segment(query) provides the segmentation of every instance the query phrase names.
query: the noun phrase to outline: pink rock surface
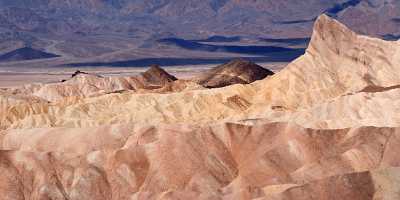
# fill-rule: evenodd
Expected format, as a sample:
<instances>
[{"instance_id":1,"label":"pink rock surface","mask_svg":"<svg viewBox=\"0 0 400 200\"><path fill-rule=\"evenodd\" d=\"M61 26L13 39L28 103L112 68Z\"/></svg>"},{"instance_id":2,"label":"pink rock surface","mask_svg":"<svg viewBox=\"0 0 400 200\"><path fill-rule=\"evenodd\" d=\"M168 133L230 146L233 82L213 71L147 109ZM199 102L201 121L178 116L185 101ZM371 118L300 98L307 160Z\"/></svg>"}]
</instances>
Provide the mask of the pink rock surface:
<instances>
[{"instance_id":1,"label":"pink rock surface","mask_svg":"<svg viewBox=\"0 0 400 200\"><path fill-rule=\"evenodd\" d=\"M398 167L399 159L395 152L399 152L400 132L397 128L375 128L371 127L337 130L321 130L305 129L299 126L283 123L275 123L262 125L250 126L234 124L223 124L206 127L179 125L141 127L131 131L126 125L95 129L93 134L66 138L64 135L77 130L59 129L37 130L37 134L47 136L46 145L37 140L29 141L31 134L10 131L1 139L2 149L0 160L2 173L0 191L4 199L189 199L268 199L273 197L280 199L370 199L379 194L386 198L392 198L387 192L400 180L390 177L400 175ZM111 131L118 133L125 131L129 136L121 136L115 140L105 137ZM14 137L19 137L20 144L8 144ZM65 145L47 145L61 143Z\"/></svg>"}]
</instances>

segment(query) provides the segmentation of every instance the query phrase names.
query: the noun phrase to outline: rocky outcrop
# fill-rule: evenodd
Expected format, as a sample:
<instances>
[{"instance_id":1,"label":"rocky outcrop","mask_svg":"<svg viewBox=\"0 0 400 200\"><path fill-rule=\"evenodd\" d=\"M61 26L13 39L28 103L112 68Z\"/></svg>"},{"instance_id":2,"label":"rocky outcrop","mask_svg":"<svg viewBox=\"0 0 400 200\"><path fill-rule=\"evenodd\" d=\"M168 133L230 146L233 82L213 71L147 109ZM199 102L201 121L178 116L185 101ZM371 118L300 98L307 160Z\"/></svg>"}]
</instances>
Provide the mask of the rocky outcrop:
<instances>
[{"instance_id":1,"label":"rocky outcrop","mask_svg":"<svg viewBox=\"0 0 400 200\"><path fill-rule=\"evenodd\" d=\"M168 83L178 80L177 78L172 75L171 75L168 73L163 69L157 65L152 65L149 70L148 70L140 75L144 78L144 82L150 85L155 85L162 86Z\"/></svg>"},{"instance_id":2,"label":"rocky outcrop","mask_svg":"<svg viewBox=\"0 0 400 200\"><path fill-rule=\"evenodd\" d=\"M241 59L237 59L230 62L216 67L212 69L205 72L198 77L194 78L197 82L207 88L217 88L224 87L235 84L248 84L253 82L259 80L263 79L274 74L273 72L258 65L249 61Z\"/></svg>"}]
</instances>

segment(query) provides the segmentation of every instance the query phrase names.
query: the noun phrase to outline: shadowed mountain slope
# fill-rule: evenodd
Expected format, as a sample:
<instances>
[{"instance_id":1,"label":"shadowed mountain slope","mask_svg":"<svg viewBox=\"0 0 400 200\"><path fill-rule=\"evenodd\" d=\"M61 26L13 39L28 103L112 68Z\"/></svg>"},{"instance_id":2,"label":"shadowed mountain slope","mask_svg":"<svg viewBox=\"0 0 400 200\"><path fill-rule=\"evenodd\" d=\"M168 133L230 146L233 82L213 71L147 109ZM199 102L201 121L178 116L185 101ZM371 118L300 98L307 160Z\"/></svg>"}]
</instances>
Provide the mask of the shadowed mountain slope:
<instances>
[{"instance_id":1,"label":"shadowed mountain slope","mask_svg":"<svg viewBox=\"0 0 400 200\"><path fill-rule=\"evenodd\" d=\"M38 50L28 47L23 47L25 48L20 48L10 52L0 55L0 62L9 61L22 61L26 60L45 59L58 57L60 56L50 53L48 53Z\"/></svg>"}]
</instances>

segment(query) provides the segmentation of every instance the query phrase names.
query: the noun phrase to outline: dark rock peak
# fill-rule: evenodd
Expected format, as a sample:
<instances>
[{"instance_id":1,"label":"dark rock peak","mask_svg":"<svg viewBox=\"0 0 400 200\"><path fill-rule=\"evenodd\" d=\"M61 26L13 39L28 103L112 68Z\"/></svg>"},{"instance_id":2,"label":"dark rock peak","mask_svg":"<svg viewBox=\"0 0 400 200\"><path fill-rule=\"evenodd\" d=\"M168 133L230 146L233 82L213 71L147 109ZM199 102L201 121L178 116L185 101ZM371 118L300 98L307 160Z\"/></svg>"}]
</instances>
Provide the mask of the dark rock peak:
<instances>
[{"instance_id":1,"label":"dark rock peak","mask_svg":"<svg viewBox=\"0 0 400 200\"><path fill-rule=\"evenodd\" d=\"M146 82L157 85L163 85L168 82L172 82L178 80L176 77L170 74L160 67L161 66L156 65L152 65L148 70L142 73L142 77L144 78Z\"/></svg>"},{"instance_id":2,"label":"dark rock peak","mask_svg":"<svg viewBox=\"0 0 400 200\"><path fill-rule=\"evenodd\" d=\"M236 59L224 64L216 67L208 71L203 74L197 79L199 83L205 87L212 88L224 87L229 85L236 84L247 84L259 80L263 79L266 77L274 74L273 72L258 65L250 61L242 59Z\"/></svg>"},{"instance_id":3,"label":"dark rock peak","mask_svg":"<svg viewBox=\"0 0 400 200\"><path fill-rule=\"evenodd\" d=\"M271 75L275 74L271 71L255 63L248 60L243 59L239 58L241 59L235 59L225 64L218 66L212 70L213 72L218 73L229 73L237 75L247 74L256 79L261 79L265 77L265 75Z\"/></svg>"}]
</instances>

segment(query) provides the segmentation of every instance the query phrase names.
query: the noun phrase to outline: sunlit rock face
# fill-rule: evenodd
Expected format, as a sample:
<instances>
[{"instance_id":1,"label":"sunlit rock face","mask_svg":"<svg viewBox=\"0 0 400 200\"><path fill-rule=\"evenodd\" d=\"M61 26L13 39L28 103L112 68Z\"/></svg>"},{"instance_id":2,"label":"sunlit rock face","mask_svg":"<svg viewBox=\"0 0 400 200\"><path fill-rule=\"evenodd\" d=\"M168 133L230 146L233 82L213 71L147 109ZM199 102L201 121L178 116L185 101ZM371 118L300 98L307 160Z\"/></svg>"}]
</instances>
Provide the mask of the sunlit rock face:
<instances>
[{"instance_id":1,"label":"sunlit rock face","mask_svg":"<svg viewBox=\"0 0 400 200\"><path fill-rule=\"evenodd\" d=\"M90 199L102 200L137 199L245 199L276 200L319 199L333 200L400 199L400 160L397 155L400 150L399 112L400 108L400 56L400 44L359 35L324 14L316 21L311 42L305 54L290 64L280 72L249 84L236 84L221 88L208 89L193 81L178 80L158 67L154 67L144 74L128 78L107 78L81 73L61 83L34 85L0 90L0 193L2 199L67 199L71 200Z\"/></svg>"}]
</instances>

